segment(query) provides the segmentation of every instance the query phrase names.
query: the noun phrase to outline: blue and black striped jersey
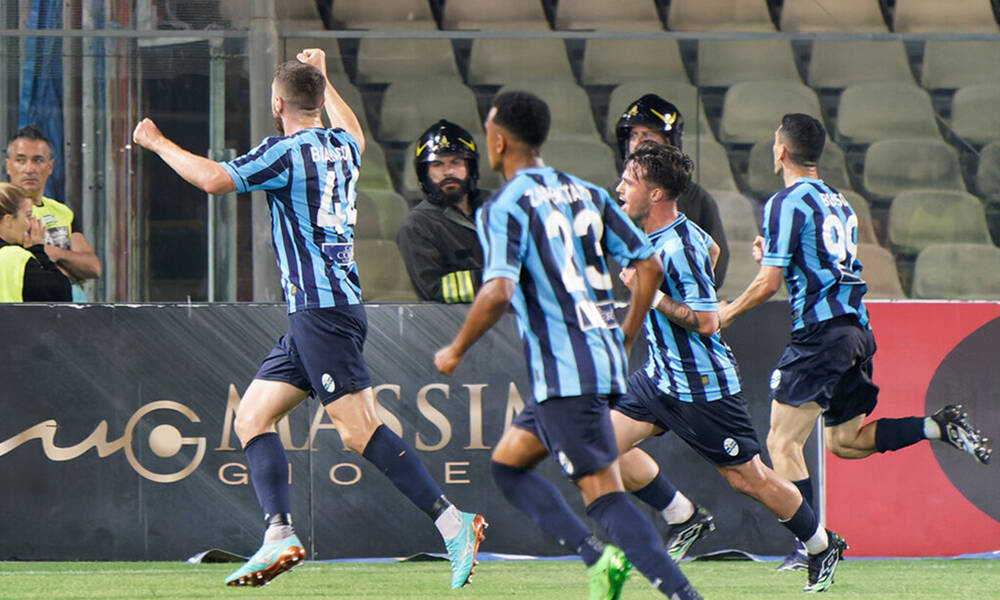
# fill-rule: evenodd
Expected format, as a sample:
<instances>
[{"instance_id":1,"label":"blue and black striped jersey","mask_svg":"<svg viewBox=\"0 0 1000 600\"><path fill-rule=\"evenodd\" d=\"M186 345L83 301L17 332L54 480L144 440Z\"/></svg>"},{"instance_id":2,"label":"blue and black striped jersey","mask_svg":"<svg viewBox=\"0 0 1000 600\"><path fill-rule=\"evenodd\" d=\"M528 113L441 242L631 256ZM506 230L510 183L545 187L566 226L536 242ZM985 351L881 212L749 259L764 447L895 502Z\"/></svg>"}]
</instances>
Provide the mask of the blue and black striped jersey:
<instances>
[{"instance_id":1,"label":"blue and black striped jersey","mask_svg":"<svg viewBox=\"0 0 1000 600\"><path fill-rule=\"evenodd\" d=\"M732 350L723 342L718 332L706 337L670 322L665 315L654 309L650 311L645 323L648 343L650 347L649 358L644 368L647 375L663 393L682 401L715 400L738 393L742 388ZM663 263L665 276L659 290L665 295L686 305L692 310L700 312L716 312L718 308L712 265L708 250L715 243L710 236L682 214L673 223L649 235L650 240Z\"/></svg>"},{"instance_id":2,"label":"blue and black striped jersey","mask_svg":"<svg viewBox=\"0 0 1000 600\"><path fill-rule=\"evenodd\" d=\"M857 217L844 196L820 180L803 177L770 198L764 208L763 227L766 244L762 265L783 267L792 310L793 330L846 314L855 314L862 326L868 326L868 314L862 299L868 287L861 277L862 265L857 258Z\"/></svg>"},{"instance_id":3,"label":"blue and black striped jersey","mask_svg":"<svg viewBox=\"0 0 1000 600\"><path fill-rule=\"evenodd\" d=\"M247 154L222 164L232 177L238 192L266 190L272 223L272 240L290 313L301 309L323 308L361 303L361 289L353 254L354 228L356 221L356 191L361 155L357 142L345 130L312 128L284 137L269 137Z\"/></svg>"},{"instance_id":4,"label":"blue and black striped jersey","mask_svg":"<svg viewBox=\"0 0 1000 600\"><path fill-rule=\"evenodd\" d=\"M614 316L611 275L605 256L613 256L622 264L652 256L653 250L644 233L636 228L603 188L548 167L522 169L477 212L477 228L484 251L484 283L499 276L518 283L512 301L524 347L535 400L541 402L548 398L595 394L620 394L625 392L627 363L622 335Z\"/></svg>"}]
</instances>

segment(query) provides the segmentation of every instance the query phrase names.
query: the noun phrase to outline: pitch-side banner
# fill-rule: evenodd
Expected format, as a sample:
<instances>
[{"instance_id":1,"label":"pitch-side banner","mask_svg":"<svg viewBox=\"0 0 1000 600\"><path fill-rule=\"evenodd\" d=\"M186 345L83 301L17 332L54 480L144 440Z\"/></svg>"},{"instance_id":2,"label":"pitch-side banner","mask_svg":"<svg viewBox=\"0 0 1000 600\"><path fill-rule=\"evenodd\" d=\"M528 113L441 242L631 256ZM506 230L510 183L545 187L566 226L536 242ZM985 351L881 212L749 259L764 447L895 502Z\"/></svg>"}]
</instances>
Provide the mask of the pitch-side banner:
<instances>
[{"instance_id":1,"label":"pitch-side banner","mask_svg":"<svg viewBox=\"0 0 1000 600\"><path fill-rule=\"evenodd\" d=\"M235 408L258 366L288 324L283 305L126 306L120 305L67 306L0 305L0 332L5 348L0 366L0 559L181 559L212 547L249 555L257 547L264 526L241 448L232 426ZM475 346L453 378L441 377L432 366L433 352L456 333L468 308L438 305L369 305L366 353L383 420L414 447L448 497L463 509L485 513L491 524L483 550L527 554L569 554L503 500L489 477L489 453L529 393L523 355L512 315L508 315ZM315 400L309 399L278 427L289 458L293 516L299 533L313 558L399 556L444 550L433 524L359 455L344 450L336 431ZM767 555L784 554L792 538L764 508L730 490L717 471L669 434L646 445L685 494L715 513L718 530L695 547L696 554L731 548ZM768 424L767 381L788 334L787 306L775 302L746 316L725 334L739 359L754 421L763 438ZM580 496L549 459L540 471L558 484L582 516Z\"/></svg>"},{"instance_id":2,"label":"pitch-side banner","mask_svg":"<svg viewBox=\"0 0 1000 600\"><path fill-rule=\"evenodd\" d=\"M971 457L940 442L924 443L859 461L827 457L827 503L830 526L845 535L854 556L949 556L1000 551L1000 454L987 467L976 463ZM881 387L879 402L871 418L928 415L947 404L962 404L974 424L996 443L1000 436L1000 303L870 303L869 308L878 349L874 367L874 381Z\"/></svg>"}]
</instances>

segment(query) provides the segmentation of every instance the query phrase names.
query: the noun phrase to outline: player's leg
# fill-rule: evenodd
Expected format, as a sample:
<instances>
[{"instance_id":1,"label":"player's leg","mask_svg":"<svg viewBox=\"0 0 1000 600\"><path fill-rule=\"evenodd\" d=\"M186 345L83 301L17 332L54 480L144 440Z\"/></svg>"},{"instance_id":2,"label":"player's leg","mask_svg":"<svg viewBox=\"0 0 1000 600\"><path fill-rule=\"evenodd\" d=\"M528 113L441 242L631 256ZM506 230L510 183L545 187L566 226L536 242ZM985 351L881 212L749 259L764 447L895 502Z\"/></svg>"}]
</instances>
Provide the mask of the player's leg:
<instances>
[{"instance_id":1,"label":"player's leg","mask_svg":"<svg viewBox=\"0 0 1000 600\"><path fill-rule=\"evenodd\" d=\"M616 398L611 411L611 417L619 452L619 466L624 487L639 499L656 509L669 526L666 546L671 557L677 562L683 558L693 543L715 528L713 517L706 509L696 506L669 481L658 464L649 454L634 445L650 437L661 434L668 428L664 423L667 400L645 373L640 370L629 376L627 395Z\"/></svg>"},{"instance_id":2,"label":"player's leg","mask_svg":"<svg viewBox=\"0 0 1000 600\"><path fill-rule=\"evenodd\" d=\"M360 454L386 475L396 488L433 520L445 543L451 561L453 574L452 587L456 589L467 584L474 570L477 552L487 526L485 519L480 515L460 511L443 494L442 490L430 475L412 447L382 423L376 412L374 394L371 386L358 391L348 393L325 405L326 411L346 447Z\"/></svg>"},{"instance_id":3,"label":"player's leg","mask_svg":"<svg viewBox=\"0 0 1000 600\"><path fill-rule=\"evenodd\" d=\"M237 409L234 425L237 434L243 444L253 487L268 524L261 548L240 568L224 580L229 585L262 585L304 560L305 551L292 526L290 505L288 460L275 428L276 423L304 400L309 392L284 381L255 379L245 392ZM273 352L262 368L276 365Z\"/></svg>"},{"instance_id":4,"label":"player's leg","mask_svg":"<svg viewBox=\"0 0 1000 600\"><path fill-rule=\"evenodd\" d=\"M600 524L613 543L622 549L630 561L668 597L675 595L679 599L700 598L662 546L657 531L628 498L623 487L617 461L617 446L606 397L582 396L571 398L553 398L537 405L539 430L550 452L556 457L565 474L571 478L580 489L590 517Z\"/></svg>"}]
</instances>

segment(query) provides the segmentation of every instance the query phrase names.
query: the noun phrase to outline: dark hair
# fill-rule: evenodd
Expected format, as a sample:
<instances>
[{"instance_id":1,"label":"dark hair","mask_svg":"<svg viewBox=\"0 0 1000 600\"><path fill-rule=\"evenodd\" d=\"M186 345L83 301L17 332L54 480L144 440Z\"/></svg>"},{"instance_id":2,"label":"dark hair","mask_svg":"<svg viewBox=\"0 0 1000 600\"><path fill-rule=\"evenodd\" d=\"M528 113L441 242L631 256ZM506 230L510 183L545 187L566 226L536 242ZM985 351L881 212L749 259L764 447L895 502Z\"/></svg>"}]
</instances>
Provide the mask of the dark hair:
<instances>
[{"instance_id":1,"label":"dark hair","mask_svg":"<svg viewBox=\"0 0 1000 600\"><path fill-rule=\"evenodd\" d=\"M798 113L793 113L782 116L780 138L788 150L789 159L795 164L805 167L816 167L825 145L826 133L820 121L809 115Z\"/></svg>"},{"instance_id":2,"label":"dark hair","mask_svg":"<svg viewBox=\"0 0 1000 600\"><path fill-rule=\"evenodd\" d=\"M9 139L7 147L9 149L11 144L18 139L24 139L32 141L44 141L48 147L51 155L52 149L51 142L47 139L41 130L36 125L27 125L22 127Z\"/></svg>"},{"instance_id":3,"label":"dark hair","mask_svg":"<svg viewBox=\"0 0 1000 600\"><path fill-rule=\"evenodd\" d=\"M531 93L522 91L509 91L496 96L492 104L496 111L493 117L494 123L504 128L518 139L534 149L540 148L547 138L551 122L551 117L549 107L542 99Z\"/></svg>"},{"instance_id":4,"label":"dark hair","mask_svg":"<svg viewBox=\"0 0 1000 600\"><path fill-rule=\"evenodd\" d=\"M638 145L635 150L626 158L626 166L630 163L634 164L643 179L665 190L670 200L675 201L686 191L690 183L693 169L693 161L679 149L673 146L659 143L652 140L645 140Z\"/></svg>"},{"instance_id":5,"label":"dark hair","mask_svg":"<svg viewBox=\"0 0 1000 600\"><path fill-rule=\"evenodd\" d=\"M279 95L294 108L300 111L317 111L321 108L324 97L326 81L322 73L316 67L294 60L289 60L278 65L274 78L278 87Z\"/></svg>"},{"instance_id":6,"label":"dark hair","mask_svg":"<svg viewBox=\"0 0 1000 600\"><path fill-rule=\"evenodd\" d=\"M26 191L17 185L9 183L0 183L0 218L6 215L16 215L16 214L24 199L29 197Z\"/></svg>"}]
</instances>

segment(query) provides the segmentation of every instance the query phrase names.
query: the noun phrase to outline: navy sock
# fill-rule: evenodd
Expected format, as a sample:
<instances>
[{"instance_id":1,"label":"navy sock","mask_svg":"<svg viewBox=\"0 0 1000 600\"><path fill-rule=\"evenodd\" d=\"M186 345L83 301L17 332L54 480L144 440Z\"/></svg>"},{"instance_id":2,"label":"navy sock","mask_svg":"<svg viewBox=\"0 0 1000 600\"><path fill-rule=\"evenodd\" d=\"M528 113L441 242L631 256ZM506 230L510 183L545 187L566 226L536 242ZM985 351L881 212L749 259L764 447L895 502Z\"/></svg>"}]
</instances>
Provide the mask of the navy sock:
<instances>
[{"instance_id":1,"label":"navy sock","mask_svg":"<svg viewBox=\"0 0 1000 600\"><path fill-rule=\"evenodd\" d=\"M800 480L790 482L798 488L803 498L803 500L811 506L814 506L814 495L811 477Z\"/></svg>"},{"instance_id":2,"label":"navy sock","mask_svg":"<svg viewBox=\"0 0 1000 600\"><path fill-rule=\"evenodd\" d=\"M419 508L430 516L435 509L435 502L443 495L441 489L431 477L422 462L417 458L415 451L385 425L380 425L374 432L364 450L363 456L386 475L395 486Z\"/></svg>"},{"instance_id":3,"label":"navy sock","mask_svg":"<svg viewBox=\"0 0 1000 600\"><path fill-rule=\"evenodd\" d=\"M803 542L810 539L816 532L818 527L818 518L809 503L804 500L793 516L788 521L778 521L795 535L797 539Z\"/></svg>"},{"instance_id":4,"label":"navy sock","mask_svg":"<svg viewBox=\"0 0 1000 600\"><path fill-rule=\"evenodd\" d=\"M637 498L659 511L665 510L677 493L677 489L667 478L663 476L662 471L657 473L656 477L646 486L636 491L632 492Z\"/></svg>"},{"instance_id":5,"label":"navy sock","mask_svg":"<svg viewBox=\"0 0 1000 600\"><path fill-rule=\"evenodd\" d=\"M893 419L885 418L876 420L875 443L878 452L894 451L914 444L924 439L924 417L906 417Z\"/></svg>"},{"instance_id":6,"label":"navy sock","mask_svg":"<svg viewBox=\"0 0 1000 600\"><path fill-rule=\"evenodd\" d=\"M624 492L613 492L600 497L587 506L587 512L590 517L599 523L614 543L623 550L627 557L653 584L660 591L669 597L676 592L680 592L689 582L666 552L661 539L654 527L630 501Z\"/></svg>"},{"instance_id":7,"label":"navy sock","mask_svg":"<svg viewBox=\"0 0 1000 600\"><path fill-rule=\"evenodd\" d=\"M526 515L537 525L561 544L574 550L589 567L598 561L604 546L593 537L581 519L571 510L563 497L555 486L533 470L514 467L491 461L491 473L494 481L508 501Z\"/></svg>"},{"instance_id":8,"label":"navy sock","mask_svg":"<svg viewBox=\"0 0 1000 600\"><path fill-rule=\"evenodd\" d=\"M260 505L266 516L284 515L290 513L289 485L289 472L286 454L277 433L271 432L256 436L246 443L244 450L251 476L251 481Z\"/></svg>"}]
</instances>

